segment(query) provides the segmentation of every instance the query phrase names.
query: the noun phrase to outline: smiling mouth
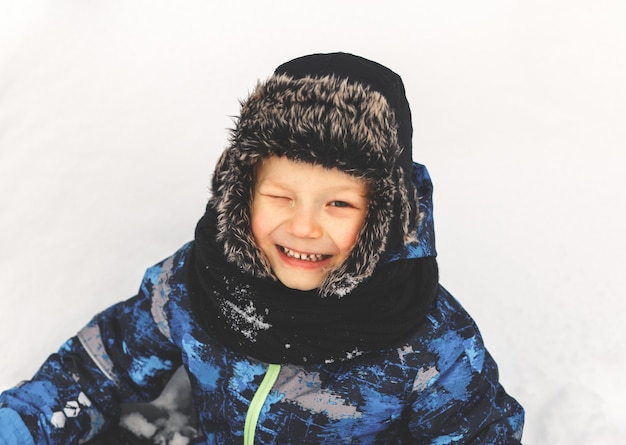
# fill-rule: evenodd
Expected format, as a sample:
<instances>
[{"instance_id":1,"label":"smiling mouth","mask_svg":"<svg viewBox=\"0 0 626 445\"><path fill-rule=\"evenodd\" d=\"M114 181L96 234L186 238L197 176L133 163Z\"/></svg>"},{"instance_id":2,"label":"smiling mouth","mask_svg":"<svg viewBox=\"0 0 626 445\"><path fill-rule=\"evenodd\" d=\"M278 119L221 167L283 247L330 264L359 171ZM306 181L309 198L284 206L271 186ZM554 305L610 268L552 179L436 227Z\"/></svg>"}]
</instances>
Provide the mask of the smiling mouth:
<instances>
[{"instance_id":1,"label":"smiling mouth","mask_svg":"<svg viewBox=\"0 0 626 445\"><path fill-rule=\"evenodd\" d=\"M298 252L290 249L283 246L278 246L281 252L287 256L291 258L299 259L299 260L311 262L318 262L330 257L330 255L317 254L307 253Z\"/></svg>"}]
</instances>

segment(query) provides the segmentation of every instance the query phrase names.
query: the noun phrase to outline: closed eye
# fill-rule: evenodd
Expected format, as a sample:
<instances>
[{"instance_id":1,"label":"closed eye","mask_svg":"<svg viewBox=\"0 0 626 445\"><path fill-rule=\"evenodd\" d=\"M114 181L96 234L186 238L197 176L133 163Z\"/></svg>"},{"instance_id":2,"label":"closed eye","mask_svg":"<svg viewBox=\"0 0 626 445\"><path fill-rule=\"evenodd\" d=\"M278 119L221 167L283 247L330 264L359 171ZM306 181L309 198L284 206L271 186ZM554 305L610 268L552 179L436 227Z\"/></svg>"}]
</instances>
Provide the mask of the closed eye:
<instances>
[{"instance_id":1,"label":"closed eye","mask_svg":"<svg viewBox=\"0 0 626 445\"><path fill-rule=\"evenodd\" d=\"M283 195L267 194L262 193L259 195L272 199L286 199L284 200L291 199L288 197Z\"/></svg>"},{"instance_id":2,"label":"closed eye","mask_svg":"<svg viewBox=\"0 0 626 445\"><path fill-rule=\"evenodd\" d=\"M290 206L292 202L292 198L288 196L283 195L265 194L266 195L262 195L265 199L268 204L279 207Z\"/></svg>"}]
</instances>

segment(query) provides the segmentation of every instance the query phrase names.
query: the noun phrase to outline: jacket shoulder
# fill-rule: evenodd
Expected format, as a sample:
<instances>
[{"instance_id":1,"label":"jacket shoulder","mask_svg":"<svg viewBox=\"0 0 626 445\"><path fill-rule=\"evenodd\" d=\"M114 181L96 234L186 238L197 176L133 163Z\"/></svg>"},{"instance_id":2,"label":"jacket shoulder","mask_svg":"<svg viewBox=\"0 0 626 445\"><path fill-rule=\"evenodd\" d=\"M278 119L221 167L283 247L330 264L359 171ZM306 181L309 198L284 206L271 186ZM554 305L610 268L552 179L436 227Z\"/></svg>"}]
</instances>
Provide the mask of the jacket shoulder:
<instances>
[{"instance_id":1,"label":"jacket shoulder","mask_svg":"<svg viewBox=\"0 0 626 445\"><path fill-rule=\"evenodd\" d=\"M401 348L407 351L404 357L405 360L413 359L423 364L425 358L429 357L437 363L438 367L445 369L455 357L465 351L475 360L478 367L484 347L481 335L475 322L458 301L444 288L440 286L435 302L420 327L410 338L406 340Z\"/></svg>"},{"instance_id":2,"label":"jacket shoulder","mask_svg":"<svg viewBox=\"0 0 626 445\"><path fill-rule=\"evenodd\" d=\"M440 286L436 300L428 314L417 331L397 348L397 353L402 366L408 370L407 375L412 381L411 394L410 398L415 401L425 397L430 398L431 406L444 407L450 403L462 401L471 395L484 379L493 380L497 383L497 373L495 365L484 345L480 332L472 318L452 295Z\"/></svg>"},{"instance_id":3,"label":"jacket shoulder","mask_svg":"<svg viewBox=\"0 0 626 445\"><path fill-rule=\"evenodd\" d=\"M414 371L412 394L412 413L411 428L415 437L434 437L438 434L462 437L470 443L519 443L523 425L524 411L517 401L508 395L500 385L497 365L486 348L478 328L472 318L455 298L441 286L436 301L418 332L403 347L405 353L403 359Z\"/></svg>"}]
</instances>

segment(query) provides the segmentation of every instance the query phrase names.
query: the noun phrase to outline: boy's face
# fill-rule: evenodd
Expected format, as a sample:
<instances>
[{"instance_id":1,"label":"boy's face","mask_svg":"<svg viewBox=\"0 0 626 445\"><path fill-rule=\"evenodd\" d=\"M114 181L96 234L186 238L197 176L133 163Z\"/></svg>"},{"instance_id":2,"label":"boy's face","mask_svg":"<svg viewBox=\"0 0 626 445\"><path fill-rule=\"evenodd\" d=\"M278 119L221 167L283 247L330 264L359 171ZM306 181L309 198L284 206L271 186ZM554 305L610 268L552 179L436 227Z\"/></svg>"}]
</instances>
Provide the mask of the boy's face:
<instances>
[{"instance_id":1,"label":"boy's face","mask_svg":"<svg viewBox=\"0 0 626 445\"><path fill-rule=\"evenodd\" d=\"M329 272L343 262L356 242L365 220L368 204L366 183L336 169L329 170L317 165L295 162L282 157L271 157L262 161L256 171L251 214L252 232L257 244L266 257L279 280L287 287L302 290L311 290L317 288Z\"/></svg>"}]
</instances>

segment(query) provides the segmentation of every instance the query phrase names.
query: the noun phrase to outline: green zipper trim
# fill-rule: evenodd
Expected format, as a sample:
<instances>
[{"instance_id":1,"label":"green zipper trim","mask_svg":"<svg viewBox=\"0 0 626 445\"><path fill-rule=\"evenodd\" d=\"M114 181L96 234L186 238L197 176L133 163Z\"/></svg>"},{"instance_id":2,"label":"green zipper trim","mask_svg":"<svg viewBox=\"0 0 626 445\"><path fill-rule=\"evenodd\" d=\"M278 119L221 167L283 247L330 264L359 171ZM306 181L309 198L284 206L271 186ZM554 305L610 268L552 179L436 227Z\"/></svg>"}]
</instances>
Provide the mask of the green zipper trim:
<instances>
[{"instance_id":1,"label":"green zipper trim","mask_svg":"<svg viewBox=\"0 0 626 445\"><path fill-rule=\"evenodd\" d=\"M244 428L244 445L253 445L257 423L263 406L271 389L275 383L281 370L281 366L277 364L269 364L265 375L260 385L251 402L247 412Z\"/></svg>"}]
</instances>

